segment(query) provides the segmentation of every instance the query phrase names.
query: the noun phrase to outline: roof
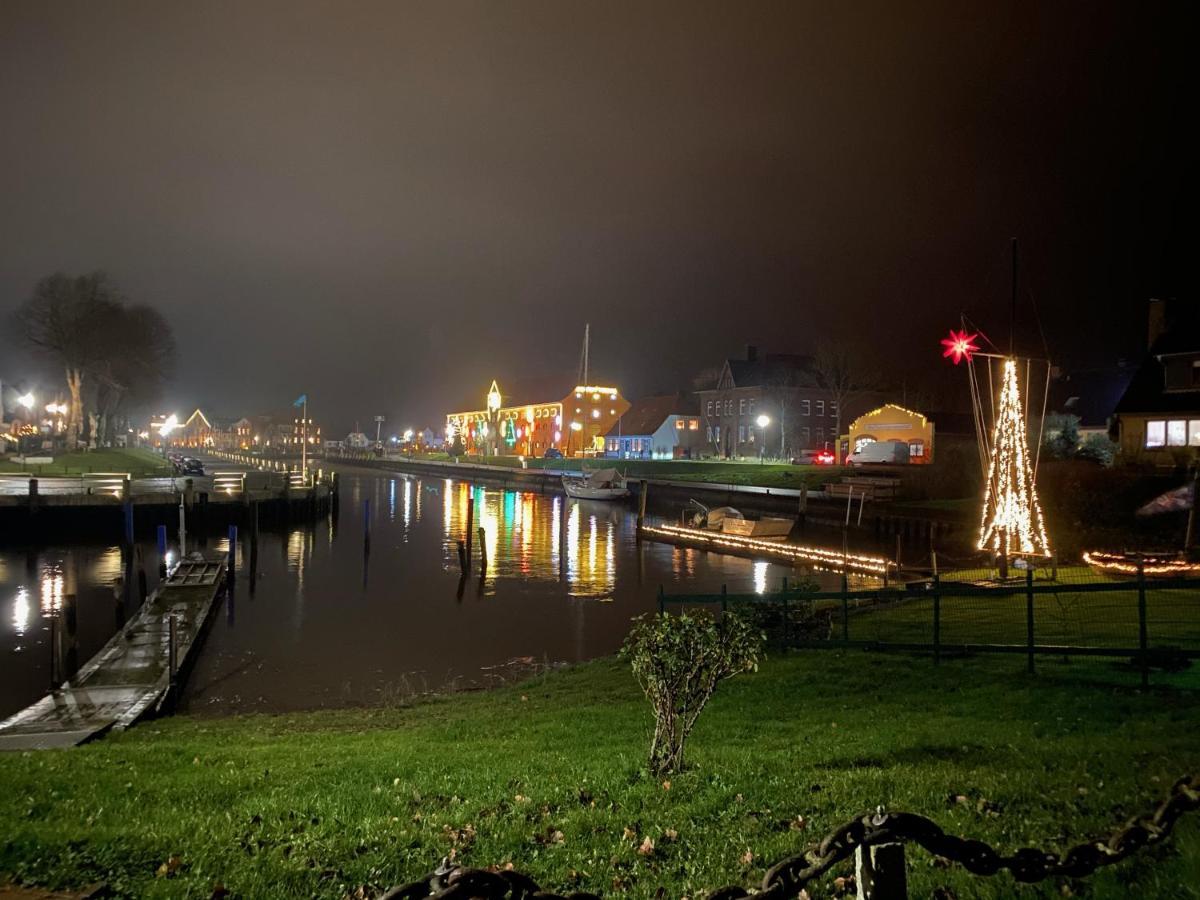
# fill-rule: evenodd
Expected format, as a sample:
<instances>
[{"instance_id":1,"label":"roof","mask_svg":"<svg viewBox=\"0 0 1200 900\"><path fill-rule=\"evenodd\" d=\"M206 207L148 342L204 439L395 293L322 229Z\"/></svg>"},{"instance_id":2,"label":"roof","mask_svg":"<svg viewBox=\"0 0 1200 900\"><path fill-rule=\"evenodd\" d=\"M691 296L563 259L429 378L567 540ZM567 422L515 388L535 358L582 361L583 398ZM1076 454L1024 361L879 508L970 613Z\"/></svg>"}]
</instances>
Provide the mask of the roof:
<instances>
[{"instance_id":1,"label":"roof","mask_svg":"<svg viewBox=\"0 0 1200 900\"><path fill-rule=\"evenodd\" d=\"M670 415L698 415L698 406L694 398L684 395L672 394L648 397L636 401L609 431L608 436L619 436L624 435L643 436L652 435Z\"/></svg>"},{"instance_id":2,"label":"roof","mask_svg":"<svg viewBox=\"0 0 1200 900\"><path fill-rule=\"evenodd\" d=\"M1163 366L1159 357L1177 354L1200 353L1200 313L1192 312L1175 318L1168 329L1157 338L1115 407L1115 413L1192 413L1200 411L1200 391L1166 391Z\"/></svg>"},{"instance_id":3,"label":"roof","mask_svg":"<svg viewBox=\"0 0 1200 900\"><path fill-rule=\"evenodd\" d=\"M577 385L575 378L559 374L543 376L528 376L511 380L499 376L495 380L501 394L502 407L507 408L558 402L568 397ZM483 411L486 407L486 397L490 383L483 385L475 396L465 398L451 410L450 414L473 411ZM615 383L595 374L589 374L589 384L617 388Z\"/></svg>"},{"instance_id":4,"label":"roof","mask_svg":"<svg viewBox=\"0 0 1200 900\"><path fill-rule=\"evenodd\" d=\"M815 384L814 363L812 356L796 354L766 354L752 359L727 359L726 366L733 380L733 387L749 387L767 384L783 386Z\"/></svg>"},{"instance_id":5,"label":"roof","mask_svg":"<svg viewBox=\"0 0 1200 900\"><path fill-rule=\"evenodd\" d=\"M1073 415L1079 418L1082 427L1105 427L1135 374L1130 368L1117 368L1081 370L1061 374L1050 382L1048 410L1056 413Z\"/></svg>"}]
</instances>

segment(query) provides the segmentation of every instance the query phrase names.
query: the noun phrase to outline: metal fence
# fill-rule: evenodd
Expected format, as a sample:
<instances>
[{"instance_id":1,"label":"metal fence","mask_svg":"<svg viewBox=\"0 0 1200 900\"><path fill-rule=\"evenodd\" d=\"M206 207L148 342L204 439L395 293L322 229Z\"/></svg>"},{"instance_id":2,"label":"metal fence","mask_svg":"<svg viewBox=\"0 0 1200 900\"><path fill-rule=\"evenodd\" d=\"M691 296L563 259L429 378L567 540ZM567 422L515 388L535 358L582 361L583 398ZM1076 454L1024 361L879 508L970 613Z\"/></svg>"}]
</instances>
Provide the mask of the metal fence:
<instances>
[{"instance_id":1,"label":"metal fence","mask_svg":"<svg viewBox=\"0 0 1200 900\"><path fill-rule=\"evenodd\" d=\"M660 587L658 607L720 604L722 609L750 609L771 637L786 647L823 648L856 647L926 653L937 663L947 656L982 653L1024 654L1031 672L1039 656L1065 657L1074 656L1128 657L1142 672L1145 681L1151 668L1181 668L1200 656L1200 579L1135 577L1118 581L1094 576L1080 570L1062 570L1055 579L1026 572L1023 579L1004 582L953 580L944 576L890 587L851 588L844 577L840 591L796 590L784 582L778 591L761 593L667 594Z\"/></svg>"}]
</instances>

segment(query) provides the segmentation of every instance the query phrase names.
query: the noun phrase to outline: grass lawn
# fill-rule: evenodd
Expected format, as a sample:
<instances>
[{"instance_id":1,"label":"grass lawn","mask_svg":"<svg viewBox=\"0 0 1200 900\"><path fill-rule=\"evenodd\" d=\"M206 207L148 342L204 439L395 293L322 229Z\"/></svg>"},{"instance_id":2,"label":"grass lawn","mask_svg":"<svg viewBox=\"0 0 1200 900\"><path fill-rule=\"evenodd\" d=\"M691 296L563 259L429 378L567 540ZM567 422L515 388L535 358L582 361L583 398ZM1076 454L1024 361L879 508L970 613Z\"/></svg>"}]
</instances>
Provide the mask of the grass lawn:
<instances>
[{"instance_id":1,"label":"grass lawn","mask_svg":"<svg viewBox=\"0 0 1200 900\"><path fill-rule=\"evenodd\" d=\"M158 454L150 450L139 448L122 449L114 448L56 454L53 464L27 466L8 459L0 459L0 473L25 473L37 475L76 475L86 473L130 473L134 478L171 475L173 471L172 466ZM39 456L40 452L29 454Z\"/></svg>"},{"instance_id":2,"label":"grass lawn","mask_svg":"<svg viewBox=\"0 0 1200 900\"><path fill-rule=\"evenodd\" d=\"M586 889L612 896L694 898L728 883L754 884L767 866L878 804L928 814L951 832L989 841L1006 853L1027 845L1057 849L1107 831L1162 797L1177 776L1200 768L1200 691L1135 691L1133 678L1100 663L1083 663L1073 679L1023 675L1011 660L980 658L940 666L906 656L830 651L772 657L760 670L722 685L689 744L689 770L664 783L644 773L650 714L625 665L604 660L496 692L445 698L405 708L217 719L176 717L70 751L0 756L0 873L26 883L63 887L105 881L121 894L142 897L208 897L218 882L239 897L373 896L382 887L422 875L448 853L473 866L514 864L554 890ZM1198 897L1200 829L1193 813L1168 843L1087 880L1019 888L1007 874L975 880L956 867L939 867L920 849L910 850L910 896L925 897L945 885L962 897Z\"/></svg>"}]
</instances>

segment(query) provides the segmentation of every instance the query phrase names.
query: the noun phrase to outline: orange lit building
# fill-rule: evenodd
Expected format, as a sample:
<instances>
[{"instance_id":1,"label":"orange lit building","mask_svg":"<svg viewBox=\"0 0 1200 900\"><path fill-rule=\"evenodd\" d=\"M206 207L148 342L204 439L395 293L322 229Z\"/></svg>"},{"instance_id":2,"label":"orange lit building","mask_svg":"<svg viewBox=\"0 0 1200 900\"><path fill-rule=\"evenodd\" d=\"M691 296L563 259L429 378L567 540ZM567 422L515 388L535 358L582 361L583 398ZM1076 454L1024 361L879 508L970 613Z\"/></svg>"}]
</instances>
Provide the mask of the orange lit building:
<instances>
[{"instance_id":1,"label":"orange lit building","mask_svg":"<svg viewBox=\"0 0 1200 900\"><path fill-rule=\"evenodd\" d=\"M604 436L630 407L616 387L596 385L576 385L564 398L553 400L514 402L517 398L504 396L497 382L493 381L486 395L484 409L452 413L446 416L446 437L448 446L460 440L468 453L483 455L513 455L541 457L550 449L558 450L565 456L604 455Z\"/></svg>"}]
</instances>

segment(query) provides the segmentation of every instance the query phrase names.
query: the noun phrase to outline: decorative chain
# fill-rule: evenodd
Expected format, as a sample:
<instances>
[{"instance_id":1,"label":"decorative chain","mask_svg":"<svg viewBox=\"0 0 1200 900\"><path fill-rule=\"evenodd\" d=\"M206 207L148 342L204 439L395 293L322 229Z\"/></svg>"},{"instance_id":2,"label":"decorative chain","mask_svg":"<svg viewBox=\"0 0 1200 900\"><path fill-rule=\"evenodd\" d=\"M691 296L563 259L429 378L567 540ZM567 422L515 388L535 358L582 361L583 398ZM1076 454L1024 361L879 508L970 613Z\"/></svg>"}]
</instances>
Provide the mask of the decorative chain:
<instances>
[{"instance_id":1,"label":"decorative chain","mask_svg":"<svg viewBox=\"0 0 1200 900\"><path fill-rule=\"evenodd\" d=\"M1152 812L1129 820L1106 839L1077 844L1062 855L1027 847L1005 856L984 842L948 835L931 819L912 813L879 811L848 822L802 853L785 859L768 870L755 897L772 900L797 897L806 886L852 855L859 848L898 843L915 843L936 856L958 863L974 875L991 876L1006 868L1017 881L1031 883L1058 876L1077 878L1090 875L1100 868L1121 862L1140 849L1164 842L1184 813L1200 810L1200 775L1178 779L1167 796ZM543 891L531 877L512 870L498 871L459 867L444 860L438 869L419 880L387 891L381 900L473 900L601 900L595 894L575 892L564 895ZM710 894L710 900L737 900L751 896L751 891L732 885Z\"/></svg>"}]
</instances>

